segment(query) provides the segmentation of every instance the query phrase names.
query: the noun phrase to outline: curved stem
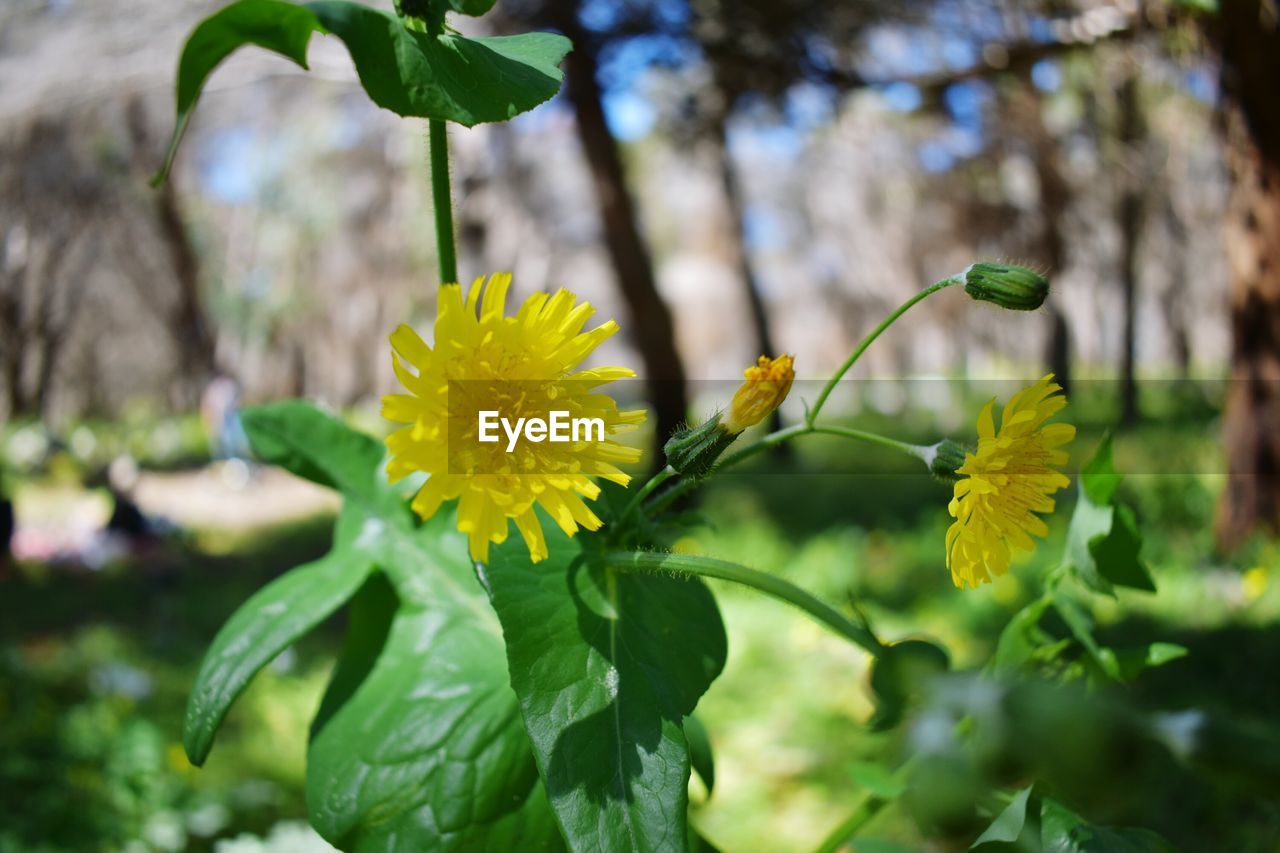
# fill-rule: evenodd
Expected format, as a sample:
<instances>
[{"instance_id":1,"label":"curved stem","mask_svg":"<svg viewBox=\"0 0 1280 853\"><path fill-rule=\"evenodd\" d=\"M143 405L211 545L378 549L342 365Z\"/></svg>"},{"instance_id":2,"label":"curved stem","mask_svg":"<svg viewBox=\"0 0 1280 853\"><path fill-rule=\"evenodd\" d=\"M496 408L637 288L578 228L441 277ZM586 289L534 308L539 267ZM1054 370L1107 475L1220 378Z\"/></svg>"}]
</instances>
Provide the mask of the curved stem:
<instances>
[{"instance_id":1,"label":"curved stem","mask_svg":"<svg viewBox=\"0 0 1280 853\"><path fill-rule=\"evenodd\" d=\"M829 396L837 384L868 348L885 330L914 305L936 292L960 281L959 277L951 277L937 282L914 295L889 315L868 334L826 383L812 407L807 413L805 423L813 425Z\"/></svg>"},{"instance_id":2,"label":"curved stem","mask_svg":"<svg viewBox=\"0 0 1280 853\"><path fill-rule=\"evenodd\" d=\"M446 122L432 118L429 122L429 141L432 190L438 261L441 284L458 282L450 184Z\"/></svg>"},{"instance_id":3,"label":"curved stem","mask_svg":"<svg viewBox=\"0 0 1280 853\"><path fill-rule=\"evenodd\" d=\"M725 457L719 464L716 470L734 465L771 447L806 434L826 434L859 440L905 453L926 462L925 452L929 448L895 440L875 433L847 427L801 423L769 434L757 441ZM703 479L684 479L654 500L649 507L650 511L660 511L682 496L702 483Z\"/></svg>"},{"instance_id":4,"label":"curved stem","mask_svg":"<svg viewBox=\"0 0 1280 853\"><path fill-rule=\"evenodd\" d=\"M824 434L854 439L895 450L925 461L924 453L929 449L927 447L900 441L878 434L852 428L834 425L814 425L810 431L817 434Z\"/></svg>"},{"instance_id":5,"label":"curved stem","mask_svg":"<svg viewBox=\"0 0 1280 853\"><path fill-rule=\"evenodd\" d=\"M671 572L723 579L749 586L802 609L835 632L873 654L878 655L885 647L868 628L854 622L836 610L799 587L779 577L727 561L699 556L651 552L609 552L604 556L607 566L624 571Z\"/></svg>"},{"instance_id":6,"label":"curved stem","mask_svg":"<svg viewBox=\"0 0 1280 853\"><path fill-rule=\"evenodd\" d=\"M620 519L623 523L630 518L645 499L657 488L677 473L669 464L652 477L637 492L624 509Z\"/></svg>"}]
</instances>

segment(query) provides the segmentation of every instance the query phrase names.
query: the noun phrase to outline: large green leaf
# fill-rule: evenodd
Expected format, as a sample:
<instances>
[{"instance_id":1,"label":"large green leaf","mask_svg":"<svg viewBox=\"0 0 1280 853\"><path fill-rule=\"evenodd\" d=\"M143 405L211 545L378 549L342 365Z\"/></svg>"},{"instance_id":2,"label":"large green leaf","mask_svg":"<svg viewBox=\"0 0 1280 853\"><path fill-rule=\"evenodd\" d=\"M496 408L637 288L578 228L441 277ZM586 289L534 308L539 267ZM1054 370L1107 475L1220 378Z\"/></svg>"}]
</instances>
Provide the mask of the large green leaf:
<instances>
[{"instance_id":1,"label":"large green leaf","mask_svg":"<svg viewBox=\"0 0 1280 853\"><path fill-rule=\"evenodd\" d=\"M608 568L582 547L594 544L586 535L572 541L544 518L550 557L534 566L522 544L512 541L495 549L484 575L505 636L509 671L547 790L569 846L577 851L684 850L688 847L687 811L690 759L682 722L723 667L726 651L725 633L714 599L702 583L652 574L631 574Z\"/></svg>"},{"instance_id":2,"label":"large green leaf","mask_svg":"<svg viewBox=\"0 0 1280 853\"><path fill-rule=\"evenodd\" d=\"M275 52L306 68L306 49L312 32L333 34L344 42L353 60L360 82L373 102L400 115L431 118L466 125L507 120L551 98L558 90L563 76L558 66L572 46L564 37L546 32L472 39L450 32L432 35L407 28L395 14L344 0L327 0L301 5L274 0L238 0L200 23L189 38L179 62L176 100L177 124L159 181L167 175L179 142L207 78L220 62L241 46L253 44Z\"/></svg>"},{"instance_id":3,"label":"large green leaf","mask_svg":"<svg viewBox=\"0 0 1280 853\"><path fill-rule=\"evenodd\" d=\"M389 584L370 584L354 602L348 644L318 716L308 756L307 800L313 824L332 844L351 850L559 850L563 844L540 781L505 666L500 628L467 558L465 542L447 529L450 521L445 514L411 535L392 529L384 539L394 545L382 562L401 566L411 554L424 588L411 591L417 600L398 597Z\"/></svg>"},{"instance_id":4,"label":"large green leaf","mask_svg":"<svg viewBox=\"0 0 1280 853\"><path fill-rule=\"evenodd\" d=\"M1112 464L1111 437L1106 436L1094 456L1083 468L1080 478L1077 504L1068 529L1066 561L1083 582L1098 593L1114 594L1113 586L1122 586L1155 592L1155 584L1146 566L1140 558L1142 539L1132 512L1127 506L1115 503L1115 493L1122 479Z\"/></svg>"},{"instance_id":5,"label":"large green leaf","mask_svg":"<svg viewBox=\"0 0 1280 853\"><path fill-rule=\"evenodd\" d=\"M329 841L346 849L406 850L559 849L563 846L507 676L500 626L468 560L465 540L453 530L452 513L444 509L429 523L415 529L404 501L380 476L382 445L305 403L289 402L247 409L245 427L259 455L311 480L340 489L346 500L338 521L333 551L319 562L287 573L244 605L215 639L193 693L186 740L194 761L203 758L225 710L254 672L308 629L351 598L346 646L312 726L307 785L311 821Z\"/></svg>"},{"instance_id":6,"label":"large green leaf","mask_svg":"<svg viewBox=\"0 0 1280 853\"><path fill-rule=\"evenodd\" d=\"M209 753L216 732L231 705L258 671L305 633L339 608L365 581L373 560L341 541L327 555L316 562L291 570L262 589L241 606L219 631L201 663L188 702L183 734L185 751L193 764L201 765Z\"/></svg>"},{"instance_id":7,"label":"large green leaf","mask_svg":"<svg viewBox=\"0 0 1280 853\"><path fill-rule=\"evenodd\" d=\"M382 444L368 435L352 430L336 417L302 401L289 400L242 409L241 417L253 451L263 461L277 465L300 477L339 491L347 498L368 507L403 515L398 498L387 488L379 470L385 451Z\"/></svg>"}]
</instances>

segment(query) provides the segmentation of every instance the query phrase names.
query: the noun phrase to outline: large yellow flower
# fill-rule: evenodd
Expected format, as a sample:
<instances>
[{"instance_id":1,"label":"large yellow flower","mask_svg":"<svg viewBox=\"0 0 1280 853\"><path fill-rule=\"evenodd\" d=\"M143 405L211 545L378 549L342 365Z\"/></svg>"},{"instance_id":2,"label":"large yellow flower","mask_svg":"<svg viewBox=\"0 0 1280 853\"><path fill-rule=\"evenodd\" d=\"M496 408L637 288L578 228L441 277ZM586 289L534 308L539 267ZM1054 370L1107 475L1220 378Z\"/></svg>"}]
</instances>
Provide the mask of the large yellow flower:
<instances>
[{"instance_id":1,"label":"large yellow flower","mask_svg":"<svg viewBox=\"0 0 1280 853\"><path fill-rule=\"evenodd\" d=\"M602 522L583 501L595 499L601 490L592 477L601 477L626 486L630 478L616 466L639 460L641 450L624 446L609 438L644 421L644 411L620 411L614 399L595 390L610 381L636 375L625 367L602 367L575 371L579 363L619 328L612 320L584 333L582 329L595 310L566 290L531 295L513 317L504 316L510 274L494 274L485 287L479 277L464 295L460 284L440 287L433 348L403 324L391 336L395 372L409 393L384 396L383 415L405 425L386 438L392 455L387 470L393 482L419 470L430 475L411 504L423 519L432 516L446 500L458 498L458 529L468 534L472 559L487 561L489 544L505 542L513 519L535 563L548 555L535 505L541 506L568 536L581 527L594 531ZM546 420L555 412L603 421L603 431L575 430L571 441L539 440L531 430L513 442L502 432L521 418ZM481 430L481 412L496 412L507 424Z\"/></svg>"},{"instance_id":2,"label":"large yellow flower","mask_svg":"<svg viewBox=\"0 0 1280 853\"><path fill-rule=\"evenodd\" d=\"M1048 527L1035 513L1052 513L1056 505L1051 496L1070 482L1057 468L1066 464L1069 455L1060 447L1075 438L1075 426L1064 423L1045 424L1068 403L1050 374L1014 395L1005 406L998 432L993 419L994 398L983 408L977 423L979 439L976 453L966 454L964 463L956 472L963 478L956 482L948 513L956 519L947 531L946 560L956 587L975 586L1007 573L1012 549L1030 551L1035 546L1030 536L1045 537Z\"/></svg>"}]
</instances>

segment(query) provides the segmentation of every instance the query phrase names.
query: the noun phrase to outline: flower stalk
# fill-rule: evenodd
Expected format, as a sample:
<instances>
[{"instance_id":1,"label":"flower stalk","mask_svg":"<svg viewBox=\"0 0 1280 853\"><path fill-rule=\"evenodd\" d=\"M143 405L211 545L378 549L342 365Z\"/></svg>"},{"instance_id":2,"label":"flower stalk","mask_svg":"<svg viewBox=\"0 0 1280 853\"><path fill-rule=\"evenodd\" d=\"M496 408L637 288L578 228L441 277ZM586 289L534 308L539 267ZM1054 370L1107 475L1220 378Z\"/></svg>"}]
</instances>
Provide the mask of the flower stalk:
<instances>
[{"instance_id":1,"label":"flower stalk","mask_svg":"<svg viewBox=\"0 0 1280 853\"><path fill-rule=\"evenodd\" d=\"M432 118L429 122L429 143L432 193L440 284L458 283L458 278L450 183L446 122Z\"/></svg>"},{"instance_id":2,"label":"flower stalk","mask_svg":"<svg viewBox=\"0 0 1280 853\"><path fill-rule=\"evenodd\" d=\"M833 608L799 587L779 577L728 561L698 556L656 552L619 551L607 553L604 558L607 567L623 571L667 572L722 579L749 586L801 609L838 634L874 655L879 654L886 647L867 626L854 622Z\"/></svg>"}]
</instances>

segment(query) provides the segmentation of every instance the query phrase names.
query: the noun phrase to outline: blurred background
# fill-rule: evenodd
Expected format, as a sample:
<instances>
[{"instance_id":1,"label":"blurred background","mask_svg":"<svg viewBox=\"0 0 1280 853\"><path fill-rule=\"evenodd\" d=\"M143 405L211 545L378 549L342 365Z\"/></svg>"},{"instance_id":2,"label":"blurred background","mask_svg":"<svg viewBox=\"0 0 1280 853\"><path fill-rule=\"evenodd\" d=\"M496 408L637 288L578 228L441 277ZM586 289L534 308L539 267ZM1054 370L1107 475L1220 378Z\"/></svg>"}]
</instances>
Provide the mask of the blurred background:
<instances>
[{"instance_id":1,"label":"blurred background","mask_svg":"<svg viewBox=\"0 0 1280 853\"><path fill-rule=\"evenodd\" d=\"M1093 617L1117 635L1154 623L1192 652L1136 686L1163 705L1212 701L1263 719L1280 711L1280 691L1265 678L1280 655L1277 523L1280 507L1280 14L1271 0L903 0L505 0L473 30L557 29L574 39L565 88L554 101L506 125L450 129L462 278L511 269L518 295L566 285L623 325L599 360L636 366L647 383L654 437L715 408L758 353L795 352L801 380L825 378L873 324L913 292L980 259L1010 259L1048 272L1054 292L1040 312L1015 316L947 292L922 304L867 354L832 413L913 440L970 439L978 406L1013 380L1055 372L1073 397L1080 459L1111 429L1161 591L1101 605ZM400 321L429 329L436 279L424 126L370 105L339 42L316 35L307 72L254 48L238 53L212 76L167 185L150 188L172 128L174 67L185 35L218 1L7 0L0 8L0 794L0 849L324 849L307 827L301 793L306 729L342 634L340 617L275 662L234 709L205 770L190 768L178 743L186 691L205 645L235 606L273 575L325 551L337 496L251 462L237 406L293 395L317 400L381 435L377 398L393 386L386 336ZM894 458L817 440L717 483L705 500L715 527L683 545L779 572L836 601L855 595L890 636L924 632L943 639L962 665L985 661L999 628L1061 551L1061 517L1048 546L994 587L959 595L941 565L947 490ZM775 603L721 589L732 648L727 671L702 704L721 767L715 795L697 807L698 825L726 850L802 850L842 818L854 788L848 764L886 748L861 725L870 711L862 657ZM1196 849L1274 849L1280 826L1275 803L1168 782L1133 819ZM874 827L886 843L917 844L907 820L888 812ZM801 381L782 417L798 418L806 391Z\"/></svg>"}]
</instances>

